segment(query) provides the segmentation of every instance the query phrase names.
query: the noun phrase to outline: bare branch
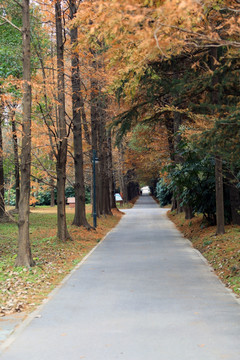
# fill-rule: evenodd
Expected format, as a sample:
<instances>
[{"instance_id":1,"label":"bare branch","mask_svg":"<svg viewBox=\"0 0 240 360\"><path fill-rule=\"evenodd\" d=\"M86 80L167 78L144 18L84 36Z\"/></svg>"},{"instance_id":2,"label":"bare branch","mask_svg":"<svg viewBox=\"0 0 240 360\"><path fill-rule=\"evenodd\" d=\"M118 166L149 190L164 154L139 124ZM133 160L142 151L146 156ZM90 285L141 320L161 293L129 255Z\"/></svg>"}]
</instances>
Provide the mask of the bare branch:
<instances>
[{"instance_id":1,"label":"bare branch","mask_svg":"<svg viewBox=\"0 0 240 360\"><path fill-rule=\"evenodd\" d=\"M227 7L225 8L221 8L220 11L225 11L223 10L231 11L236 13L240 13L240 10L235 9Z\"/></svg>"},{"instance_id":2,"label":"bare branch","mask_svg":"<svg viewBox=\"0 0 240 360\"><path fill-rule=\"evenodd\" d=\"M46 185L53 188L56 188L56 185L54 185L51 183L46 181L41 178L35 176L31 174L31 177L34 179L39 181L40 182L41 182ZM51 179L55 179L56 181L56 177L52 176Z\"/></svg>"},{"instance_id":3,"label":"bare branch","mask_svg":"<svg viewBox=\"0 0 240 360\"><path fill-rule=\"evenodd\" d=\"M163 23L159 23L157 24L161 26L155 30L154 36L156 40L157 36L157 34L160 29L160 27L166 27L170 28L175 29L181 32L186 33L200 39L201 40L206 41L210 44L203 45L205 44L201 44L201 46L205 46L210 47L208 46L214 47L225 46L229 46L240 47L240 42L238 42L226 40L220 39L222 38L216 39L212 39L207 36L207 35L200 33L199 33L185 29L177 27L179 26L165 24ZM194 42L194 46L198 47L199 46L195 43Z\"/></svg>"},{"instance_id":4,"label":"bare branch","mask_svg":"<svg viewBox=\"0 0 240 360\"><path fill-rule=\"evenodd\" d=\"M18 27L5 17L1 15L0 14L0 18L1 18L6 22L16 29L22 33L22 30Z\"/></svg>"},{"instance_id":5,"label":"bare branch","mask_svg":"<svg viewBox=\"0 0 240 360\"><path fill-rule=\"evenodd\" d=\"M23 8L22 4L17 0L13 0L16 4L22 8Z\"/></svg>"},{"instance_id":6,"label":"bare branch","mask_svg":"<svg viewBox=\"0 0 240 360\"><path fill-rule=\"evenodd\" d=\"M36 159L42 168L47 174L50 178L52 178L56 180L56 177L49 172L49 171L44 165L38 156L34 153L33 154L33 155Z\"/></svg>"},{"instance_id":7,"label":"bare branch","mask_svg":"<svg viewBox=\"0 0 240 360\"><path fill-rule=\"evenodd\" d=\"M156 29L154 33L154 36L157 46L160 51L162 55L162 58L166 57L166 56L160 46L159 43L157 36L158 29Z\"/></svg>"},{"instance_id":8,"label":"bare branch","mask_svg":"<svg viewBox=\"0 0 240 360\"><path fill-rule=\"evenodd\" d=\"M68 125L66 122L66 124L68 127L68 129L66 137L67 139L69 137L72 127L73 123L73 119L71 119L71 117L66 113L68 112L65 112L65 116L67 116L70 121L70 122Z\"/></svg>"},{"instance_id":9,"label":"bare branch","mask_svg":"<svg viewBox=\"0 0 240 360\"><path fill-rule=\"evenodd\" d=\"M72 152L68 149L68 152L73 160L75 159L75 158Z\"/></svg>"}]
</instances>

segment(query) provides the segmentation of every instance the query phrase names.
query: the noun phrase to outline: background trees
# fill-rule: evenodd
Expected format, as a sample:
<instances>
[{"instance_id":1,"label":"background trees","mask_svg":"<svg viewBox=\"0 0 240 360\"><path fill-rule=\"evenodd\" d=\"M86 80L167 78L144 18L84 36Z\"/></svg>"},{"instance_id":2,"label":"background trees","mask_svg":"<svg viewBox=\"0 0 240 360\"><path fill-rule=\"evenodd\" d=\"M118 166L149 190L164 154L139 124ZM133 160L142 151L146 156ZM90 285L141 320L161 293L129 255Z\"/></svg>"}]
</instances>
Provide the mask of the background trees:
<instances>
[{"instance_id":1,"label":"background trees","mask_svg":"<svg viewBox=\"0 0 240 360\"><path fill-rule=\"evenodd\" d=\"M150 184L154 192L158 182L158 194L165 199L172 196L172 206L178 211L184 210L188 218L201 211L210 223L217 221L217 232L224 232L224 221L239 222L239 158L235 155L239 150L239 5L232 1L196 2L192 0L151 2L138 0L111 2L102 0L78 2L71 0L51 2L47 1L32 4L31 12L32 51L31 64L31 86L33 90L32 117L32 143L31 202L36 202L38 192L48 190L57 193L58 219L58 236L64 242L68 237L65 218L65 188L66 182L75 188L76 206L74 225L90 227L85 218L85 187L91 189L92 150L96 151L100 162L97 168L97 216L109 214L114 203L114 191L120 191L125 201L136 195L140 185ZM15 164L17 169L17 143L24 152L30 144L19 141L19 121L23 120L28 111L20 112L25 100L20 86L23 75L21 64L16 54L21 46L20 35L21 20L20 7L13 6L14 1L8 3L2 0L1 26L5 35L0 37L2 45L0 53L1 63L0 72L2 88L1 95L3 105L2 122L7 133L11 110L15 113L12 133L15 146ZM7 147L5 139L3 146L3 166L7 161L4 152ZM13 183L6 172L5 183ZM25 179L22 166L21 179Z\"/></svg>"}]
</instances>

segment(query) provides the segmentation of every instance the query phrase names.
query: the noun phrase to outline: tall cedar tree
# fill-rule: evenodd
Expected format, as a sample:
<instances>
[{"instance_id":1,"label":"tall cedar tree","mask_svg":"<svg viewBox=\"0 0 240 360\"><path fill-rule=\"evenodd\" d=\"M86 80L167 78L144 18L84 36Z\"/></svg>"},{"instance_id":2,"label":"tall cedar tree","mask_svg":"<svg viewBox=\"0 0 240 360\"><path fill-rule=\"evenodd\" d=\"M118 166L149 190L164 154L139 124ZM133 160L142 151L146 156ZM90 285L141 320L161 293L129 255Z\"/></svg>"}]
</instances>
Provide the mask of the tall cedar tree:
<instances>
[{"instance_id":1,"label":"tall cedar tree","mask_svg":"<svg viewBox=\"0 0 240 360\"><path fill-rule=\"evenodd\" d=\"M97 65L96 56L95 52L90 50L93 56L92 67L93 70L91 75L90 82L90 102L91 124L91 128L92 150L92 154L94 150L98 156L98 100L98 95L97 97L98 91L98 84L96 79L94 75L97 69ZM98 217L100 216L99 199L99 182L100 178L98 172L98 166L96 166L96 175L97 173L96 180L96 213Z\"/></svg>"},{"instance_id":2,"label":"tall cedar tree","mask_svg":"<svg viewBox=\"0 0 240 360\"><path fill-rule=\"evenodd\" d=\"M57 236L63 242L70 238L67 228L66 219L65 192L66 174L67 150L67 136L65 116L65 95L64 72L64 48L63 37L62 14L61 4L59 0L57 0L55 4L56 37L57 41L57 82L58 104L57 130L58 134L56 172L57 172L57 216L58 232Z\"/></svg>"},{"instance_id":3,"label":"tall cedar tree","mask_svg":"<svg viewBox=\"0 0 240 360\"><path fill-rule=\"evenodd\" d=\"M106 127L106 118L107 114L106 109L106 95L103 94L101 81L97 79L93 74L90 79L91 89L91 123L92 145L92 150L96 151L100 163L96 167L96 210L97 216L111 214L110 196L109 159L108 143ZM92 66L94 74L97 70L103 71L103 61L101 58L101 51L98 55L96 51L90 49L93 57Z\"/></svg>"},{"instance_id":4,"label":"tall cedar tree","mask_svg":"<svg viewBox=\"0 0 240 360\"><path fill-rule=\"evenodd\" d=\"M4 178L3 161L3 151L2 132L3 114L3 107L1 103L0 104L0 218L4 216L5 215L5 211L4 194Z\"/></svg>"},{"instance_id":5,"label":"tall cedar tree","mask_svg":"<svg viewBox=\"0 0 240 360\"><path fill-rule=\"evenodd\" d=\"M107 117L106 108L106 94L104 97L102 93L100 85L99 83L98 116L97 123L98 145L98 155L99 159L98 172L98 182L99 194L98 198L99 204L99 210L101 215L107 215L107 214L111 215L110 196L110 190L109 167L110 164L109 159L109 154L108 141L106 127L106 115Z\"/></svg>"},{"instance_id":6,"label":"tall cedar tree","mask_svg":"<svg viewBox=\"0 0 240 360\"><path fill-rule=\"evenodd\" d=\"M71 41L72 46L71 61L71 70L72 92L72 101L73 123L74 151L75 180L74 188L75 190L75 214L73 224L77 226L84 226L89 229L91 228L87 221L86 217L85 204L85 187L84 183L83 160L82 133L82 123L81 116L82 118L83 101L81 93L81 86L79 57L75 47L77 43L78 37L78 31L77 27L73 27L70 31ZM70 12L70 19L74 19L77 9L76 0L69 0Z\"/></svg>"},{"instance_id":7,"label":"tall cedar tree","mask_svg":"<svg viewBox=\"0 0 240 360\"><path fill-rule=\"evenodd\" d=\"M112 146L112 140L111 131L110 129L107 133L108 137L108 145L109 157L108 156L109 163L109 183L110 201L110 208L113 209L117 209L115 197L115 182L113 169L113 165Z\"/></svg>"},{"instance_id":8,"label":"tall cedar tree","mask_svg":"<svg viewBox=\"0 0 240 360\"><path fill-rule=\"evenodd\" d=\"M31 105L32 101L31 90L31 66L30 61L31 57L30 46L30 23L29 4L29 0L23 0L22 5L22 13L23 25L22 29L23 49L23 100L22 137L21 164L21 176L19 210L19 226L18 249L18 254L16 260L16 266L33 266L34 262L32 258L29 235L29 218L30 182L31 160Z\"/></svg>"},{"instance_id":9,"label":"tall cedar tree","mask_svg":"<svg viewBox=\"0 0 240 360\"><path fill-rule=\"evenodd\" d=\"M216 200L216 219L217 223L216 234L219 235L225 233L224 224L224 206L223 183L223 175L222 160L220 156L216 153L215 160L215 178ZM219 82L219 79L217 75L213 75L212 84L213 88L212 95L212 102L215 106L219 104L219 96L218 91L216 88ZM211 60L211 67L213 71L216 70L216 65L218 62L218 48L213 48L210 50Z\"/></svg>"}]
</instances>

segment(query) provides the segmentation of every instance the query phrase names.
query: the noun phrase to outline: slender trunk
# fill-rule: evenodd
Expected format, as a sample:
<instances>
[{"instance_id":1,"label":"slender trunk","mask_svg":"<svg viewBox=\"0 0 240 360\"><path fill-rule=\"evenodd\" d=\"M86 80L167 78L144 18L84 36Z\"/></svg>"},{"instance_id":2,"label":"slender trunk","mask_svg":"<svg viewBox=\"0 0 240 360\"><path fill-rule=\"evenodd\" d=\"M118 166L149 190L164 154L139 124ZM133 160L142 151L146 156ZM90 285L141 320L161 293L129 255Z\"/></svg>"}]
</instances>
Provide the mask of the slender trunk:
<instances>
[{"instance_id":1,"label":"slender trunk","mask_svg":"<svg viewBox=\"0 0 240 360\"><path fill-rule=\"evenodd\" d=\"M230 181L229 182L228 189L229 187L229 198L230 202L232 223L235 224L240 225L240 193L238 187L237 189L237 184L234 176L230 173L228 175Z\"/></svg>"},{"instance_id":2,"label":"slender trunk","mask_svg":"<svg viewBox=\"0 0 240 360\"><path fill-rule=\"evenodd\" d=\"M59 0L57 0L55 4L56 35L57 43L57 78L58 100L58 122L57 126L58 138L59 140L57 144L57 162L56 166L57 178L57 211L58 231L57 235L61 241L65 241L70 238L67 228L66 221L65 191L66 175L67 149L67 137L65 117L65 97L64 74L64 46L62 34L63 29L62 26L62 16L61 5Z\"/></svg>"},{"instance_id":3,"label":"slender trunk","mask_svg":"<svg viewBox=\"0 0 240 360\"><path fill-rule=\"evenodd\" d=\"M5 211L4 192L4 177L3 160L3 148L2 135L2 131L3 115L2 117L3 109L1 103L0 106L0 218L4 216L5 215Z\"/></svg>"},{"instance_id":4,"label":"slender trunk","mask_svg":"<svg viewBox=\"0 0 240 360\"><path fill-rule=\"evenodd\" d=\"M86 112L85 111L83 99L81 95L81 92L80 94L80 99L81 113L83 126L85 137L86 142L90 145L91 145L91 142L89 130L87 122Z\"/></svg>"},{"instance_id":5,"label":"slender trunk","mask_svg":"<svg viewBox=\"0 0 240 360\"><path fill-rule=\"evenodd\" d=\"M220 235L225 233L224 224L224 206L223 189L223 185L222 164L222 160L219 156L215 156L215 176L216 196L216 215L217 225L216 234Z\"/></svg>"},{"instance_id":6,"label":"slender trunk","mask_svg":"<svg viewBox=\"0 0 240 360\"><path fill-rule=\"evenodd\" d=\"M55 206L55 196L54 189L52 186L51 191L51 193L50 206L53 207Z\"/></svg>"},{"instance_id":7,"label":"slender trunk","mask_svg":"<svg viewBox=\"0 0 240 360\"><path fill-rule=\"evenodd\" d=\"M19 226L18 249L18 254L16 260L16 266L33 266L34 262L32 258L29 235L29 218L30 182L31 160L31 69L30 60L31 56L30 51L30 27L29 4L29 0L22 0L22 10L23 26L22 30L23 36L23 104L22 137L21 166L21 179L20 190L19 213Z\"/></svg>"},{"instance_id":8,"label":"slender trunk","mask_svg":"<svg viewBox=\"0 0 240 360\"><path fill-rule=\"evenodd\" d=\"M98 121L97 100L97 92L98 88L96 79L92 76L90 80L91 92L90 106L91 116L91 129L92 147L92 151L96 151L97 157L98 155ZM96 185L95 183L96 189L96 213L98 217L100 216L99 205L99 170L99 166L96 166ZM92 65L93 67L93 71L97 70L96 69L96 61L94 60Z\"/></svg>"},{"instance_id":9,"label":"slender trunk","mask_svg":"<svg viewBox=\"0 0 240 360\"><path fill-rule=\"evenodd\" d=\"M178 146L181 140L181 135L179 134L179 130L182 120L181 114L180 114L176 112L174 114L174 163L177 164L181 164L183 161L182 157L179 154L178 150ZM177 207L177 213L181 213L183 212L183 208L181 205L181 197L180 190L178 190L178 194L176 195ZM190 205L186 204L186 208L189 208L189 206ZM189 215L188 213L187 216Z\"/></svg>"},{"instance_id":10,"label":"slender trunk","mask_svg":"<svg viewBox=\"0 0 240 360\"><path fill-rule=\"evenodd\" d=\"M55 198L54 185L54 181L51 177L50 182L50 186L51 184L50 191L50 195L51 193L50 200L50 206L53 207L55 206Z\"/></svg>"},{"instance_id":11,"label":"slender trunk","mask_svg":"<svg viewBox=\"0 0 240 360\"><path fill-rule=\"evenodd\" d=\"M174 121L172 117L170 117L168 113L165 116L165 121L164 123L166 127L167 133L168 146L169 152L169 156L172 161L174 161L174 151L175 153L174 144Z\"/></svg>"},{"instance_id":12,"label":"slender trunk","mask_svg":"<svg viewBox=\"0 0 240 360\"><path fill-rule=\"evenodd\" d=\"M110 207L113 208L117 208L115 198L115 182L113 168L112 148L112 142L111 135L111 131L109 131L108 134L108 153L109 171L109 175L110 183L109 181L110 203Z\"/></svg>"},{"instance_id":13,"label":"slender trunk","mask_svg":"<svg viewBox=\"0 0 240 360\"><path fill-rule=\"evenodd\" d=\"M90 229L91 227L88 223L86 218L85 203L85 187L84 183L83 160L82 137L82 128L81 113L80 111L83 106L83 102L81 98L81 82L80 77L79 62L79 58L74 47L77 43L78 37L78 31L76 26L70 30L72 49L71 61L72 71L71 77L72 85L72 100L73 122L74 150L75 181L74 190L75 188L75 214L73 224L77 226L84 226ZM70 0L70 18L73 19L77 11L76 0Z\"/></svg>"},{"instance_id":14,"label":"slender trunk","mask_svg":"<svg viewBox=\"0 0 240 360\"><path fill-rule=\"evenodd\" d=\"M118 160L119 165L118 166L118 172L120 189L120 193L122 197L124 203L128 202L127 201L127 189L126 176L124 176L124 152L122 144L120 144L119 151L118 150L119 155Z\"/></svg>"},{"instance_id":15,"label":"slender trunk","mask_svg":"<svg viewBox=\"0 0 240 360\"><path fill-rule=\"evenodd\" d=\"M111 215L110 194L109 190L110 186L109 171L108 165L109 161L108 160L108 149L106 133L105 125L103 122L102 126L103 138L103 144L102 148L103 156L102 155L103 163L102 186L102 191L103 195L102 200L102 213L105 215Z\"/></svg>"},{"instance_id":16,"label":"slender trunk","mask_svg":"<svg viewBox=\"0 0 240 360\"><path fill-rule=\"evenodd\" d=\"M99 160L98 169L98 203L100 215L101 215L105 214L104 209L104 198L105 194L104 183L104 169L105 163L104 165L105 160L104 157L103 142L102 121L101 110L98 102L98 115L101 115L98 119L97 127L98 141L98 156Z\"/></svg>"},{"instance_id":17,"label":"slender trunk","mask_svg":"<svg viewBox=\"0 0 240 360\"><path fill-rule=\"evenodd\" d=\"M174 125L174 118L172 117L167 113L165 116L165 124L167 131L168 146L169 152L169 156L173 164L174 162L175 164L175 147L176 145L174 141L174 132L176 127ZM181 212L180 211L180 204L178 199L177 198L177 194L174 194L172 200L172 204L171 211L177 210L177 213Z\"/></svg>"},{"instance_id":18,"label":"slender trunk","mask_svg":"<svg viewBox=\"0 0 240 360\"><path fill-rule=\"evenodd\" d=\"M104 109L105 105L102 100L99 107L99 112L100 116L98 130L99 153L100 165L99 163L100 177L100 181L99 185L100 189L99 197L100 201L100 215L106 215L111 214L110 201L109 186L108 159L107 155L108 151L106 131L105 125L106 113Z\"/></svg>"},{"instance_id":19,"label":"slender trunk","mask_svg":"<svg viewBox=\"0 0 240 360\"><path fill-rule=\"evenodd\" d=\"M109 154L108 141L106 129L104 127L105 135L105 143L104 141L105 147L104 154L105 152L105 187L106 191L105 202L105 214L112 215L111 208L110 187L111 189L112 178L110 177L110 173L109 164L110 166L109 159Z\"/></svg>"},{"instance_id":20,"label":"slender trunk","mask_svg":"<svg viewBox=\"0 0 240 360\"><path fill-rule=\"evenodd\" d=\"M179 198L179 195L177 195L176 199L177 205L177 207L176 211L177 209L177 214L179 214L183 212L181 205L181 202Z\"/></svg>"},{"instance_id":21,"label":"slender trunk","mask_svg":"<svg viewBox=\"0 0 240 360\"><path fill-rule=\"evenodd\" d=\"M215 161L215 178L216 200L216 217L217 225L216 234L225 234L224 224L225 226L224 215L224 206L223 183L222 160L216 152ZM212 91L212 103L215 105L219 104L219 95L218 91L216 87L219 83L219 79L217 75L214 75L212 81L213 90ZM211 57L211 68L214 72L216 70L218 55L218 49L213 47L210 51Z\"/></svg>"},{"instance_id":22,"label":"slender trunk","mask_svg":"<svg viewBox=\"0 0 240 360\"><path fill-rule=\"evenodd\" d=\"M17 209L19 208L20 190L20 183L19 164L18 146L18 142L16 128L16 124L14 116L15 116L15 112L13 111L11 111L11 117L12 131L12 135L14 154L14 166L15 172L14 170L15 176L15 190L16 194L15 199L15 209Z\"/></svg>"}]
</instances>

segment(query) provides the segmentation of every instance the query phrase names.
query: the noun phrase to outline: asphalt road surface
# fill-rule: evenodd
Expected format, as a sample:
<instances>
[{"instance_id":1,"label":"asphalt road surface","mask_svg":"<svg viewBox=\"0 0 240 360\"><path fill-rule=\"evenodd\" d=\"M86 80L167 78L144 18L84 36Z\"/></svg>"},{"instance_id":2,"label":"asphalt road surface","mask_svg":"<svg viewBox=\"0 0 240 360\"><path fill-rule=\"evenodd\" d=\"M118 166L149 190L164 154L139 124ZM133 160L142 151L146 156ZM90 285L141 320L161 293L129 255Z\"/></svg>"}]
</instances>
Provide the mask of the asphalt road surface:
<instances>
[{"instance_id":1,"label":"asphalt road surface","mask_svg":"<svg viewBox=\"0 0 240 360\"><path fill-rule=\"evenodd\" d=\"M165 209L160 209L150 196L142 196L133 209L129 209L118 225L40 310L32 316L32 321L11 337L10 345L1 355L1 360L112 360L116 359L129 360L240 360L240 305L231 293L223 286L197 251L192 248L188 240L184 239L167 218Z\"/></svg>"}]
</instances>

